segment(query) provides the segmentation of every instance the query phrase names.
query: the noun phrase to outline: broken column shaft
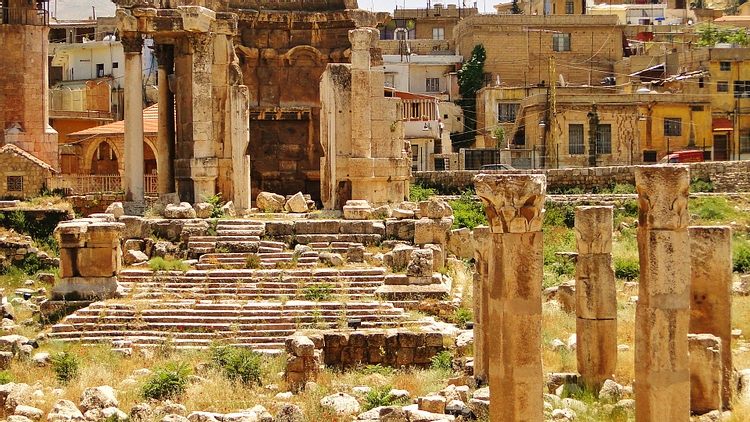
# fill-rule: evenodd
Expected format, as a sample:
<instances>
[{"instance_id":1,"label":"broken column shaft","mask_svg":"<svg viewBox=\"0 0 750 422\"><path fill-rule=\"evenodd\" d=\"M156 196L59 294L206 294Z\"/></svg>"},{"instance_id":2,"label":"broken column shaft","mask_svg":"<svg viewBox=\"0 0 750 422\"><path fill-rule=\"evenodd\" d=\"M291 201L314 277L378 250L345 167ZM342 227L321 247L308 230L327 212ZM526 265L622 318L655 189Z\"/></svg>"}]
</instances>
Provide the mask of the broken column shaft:
<instances>
[{"instance_id":1,"label":"broken column shaft","mask_svg":"<svg viewBox=\"0 0 750 422\"><path fill-rule=\"evenodd\" d=\"M640 166L635 169L635 175L639 204L639 217L638 238L640 269L639 295L636 310L635 345L636 421L690 421L690 381L687 338L690 315L690 244L687 226L689 219L688 205L689 189L689 170L688 166L665 165L661 166Z\"/></svg>"},{"instance_id":2,"label":"broken column shaft","mask_svg":"<svg viewBox=\"0 0 750 422\"><path fill-rule=\"evenodd\" d=\"M575 225L576 245L578 254L576 265L576 322L577 344L576 350L578 370L585 384L598 391L604 381L612 376L615 370L617 358L617 307L615 277L612 265L612 234L613 208L609 206L580 206L575 208Z\"/></svg>"},{"instance_id":3,"label":"broken column shaft","mask_svg":"<svg viewBox=\"0 0 750 422\"><path fill-rule=\"evenodd\" d=\"M489 316L488 301L489 297L488 284L488 270L491 232L489 227L483 226L476 226L472 233L475 256L475 262L476 270L473 281L474 343L474 376L485 383L488 381L489 361L489 343L486 337L486 332Z\"/></svg>"},{"instance_id":4,"label":"broken column shaft","mask_svg":"<svg viewBox=\"0 0 750 422\"><path fill-rule=\"evenodd\" d=\"M731 232L730 227L689 227L691 262L690 309L689 333L694 334L711 334L721 339L721 354L723 383L721 396L724 407L731 403L732 396L730 383L732 379L731 322L732 257ZM692 411L720 409L718 406L709 409L705 406L699 410L695 405L699 402L694 398L691 403Z\"/></svg>"},{"instance_id":5,"label":"broken column shaft","mask_svg":"<svg viewBox=\"0 0 750 422\"><path fill-rule=\"evenodd\" d=\"M489 383L493 395L490 405L491 421L543 421L543 383L541 353L541 290L543 271L543 240L542 227L546 186L546 178L542 175L518 175L478 174L474 180L477 194L484 203L491 231L490 252L488 271L489 275L489 318L485 333L492 342L489 359Z\"/></svg>"}]
</instances>

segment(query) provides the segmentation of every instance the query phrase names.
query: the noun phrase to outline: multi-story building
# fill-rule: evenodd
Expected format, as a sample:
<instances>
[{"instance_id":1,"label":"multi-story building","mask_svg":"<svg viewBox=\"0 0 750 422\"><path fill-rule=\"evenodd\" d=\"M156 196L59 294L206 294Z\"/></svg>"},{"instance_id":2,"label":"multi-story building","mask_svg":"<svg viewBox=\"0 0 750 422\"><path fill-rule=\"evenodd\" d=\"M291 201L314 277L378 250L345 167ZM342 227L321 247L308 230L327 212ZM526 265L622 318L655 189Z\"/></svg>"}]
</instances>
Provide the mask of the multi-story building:
<instances>
[{"instance_id":1,"label":"multi-story building","mask_svg":"<svg viewBox=\"0 0 750 422\"><path fill-rule=\"evenodd\" d=\"M485 72L487 85L516 86L549 85L549 58L555 56L558 75L566 85L599 85L605 78L613 76L614 65L623 58L623 26L618 24L616 16L560 15L541 16L517 15L479 15L465 18L457 24L455 34L457 53L467 57L476 45L483 44L486 50Z\"/></svg>"},{"instance_id":2,"label":"multi-story building","mask_svg":"<svg viewBox=\"0 0 750 422\"><path fill-rule=\"evenodd\" d=\"M454 28L461 19L478 14L478 9L474 7L461 7L462 3L445 5L436 2L432 8L428 7L423 9L396 9L391 18L386 20L383 24L379 26L381 40L415 39L446 40L453 39Z\"/></svg>"},{"instance_id":3,"label":"multi-story building","mask_svg":"<svg viewBox=\"0 0 750 422\"><path fill-rule=\"evenodd\" d=\"M562 87L504 88L492 87L481 90L478 95L478 130L485 137L492 137L497 128L503 128L504 144L499 146L505 161L518 168L541 167L547 168L637 164L657 161L671 151L704 148L710 152L713 143L711 137L711 104L709 95L678 93L652 93L648 91L629 94L619 92L608 87Z\"/></svg>"}]
</instances>

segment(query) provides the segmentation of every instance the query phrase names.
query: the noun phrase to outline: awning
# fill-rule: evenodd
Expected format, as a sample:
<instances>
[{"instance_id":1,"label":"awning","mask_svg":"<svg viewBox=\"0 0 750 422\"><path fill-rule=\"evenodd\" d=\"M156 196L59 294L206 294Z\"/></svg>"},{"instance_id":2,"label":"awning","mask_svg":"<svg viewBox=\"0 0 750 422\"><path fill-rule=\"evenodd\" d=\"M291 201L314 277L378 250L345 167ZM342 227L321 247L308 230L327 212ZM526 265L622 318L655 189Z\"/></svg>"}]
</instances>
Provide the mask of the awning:
<instances>
[{"instance_id":1,"label":"awning","mask_svg":"<svg viewBox=\"0 0 750 422\"><path fill-rule=\"evenodd\" d=\"M662 73L665 69L665 63L661 63L661 64L656 65L633 73L627 76L633 77L638 76L639 76L648 72L657 71L662 71Z\"/></svg>"},{"instance_id":2,"label":"awning","mask_svg":"<svg viewBox=\"0 0 750 422\"><path fill-rule=\"evenodd\" d=\"M714 117L712 120L712 131L716 132L733 131L733 126L732 121L728 119L723 117Z\"/></svg>"}]
</instances>

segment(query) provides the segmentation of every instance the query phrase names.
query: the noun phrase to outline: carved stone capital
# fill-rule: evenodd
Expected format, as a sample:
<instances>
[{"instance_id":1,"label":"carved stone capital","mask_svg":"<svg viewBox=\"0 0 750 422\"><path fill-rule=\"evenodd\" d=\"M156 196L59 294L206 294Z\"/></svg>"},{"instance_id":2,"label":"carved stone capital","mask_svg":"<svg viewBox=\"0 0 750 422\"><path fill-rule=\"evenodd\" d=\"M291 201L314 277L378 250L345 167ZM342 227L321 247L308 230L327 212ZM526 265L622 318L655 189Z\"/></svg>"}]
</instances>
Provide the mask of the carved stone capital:
<instances>
[{"instance_id":1,"label":"carved stone capital","mask_svg":"<svg viewBox=\"0 0 750 422\"><path fill-rule=\"evenodd\" d=\"M578 254L609 254L612 250L613 206L579 206L575 208L575 226L576 246Z\"/></svg>"},{"instance_id":2,"label":"carved stone capital","mask_svg":"<svg viewBox=\"0 0 750 422\"><path fill-rule=\"evenodd\" d=\"M214 35L210 34L197 34L189 34L187 38L190 44L195 63L200 63L208 60L211 56L210 54L212 50Z\"/></svg>"},{"instance_id":3,"label":"carved stone capital","mask_svg":"<svg viewBox=\"0 0 750 422\"><path fill-rule=\"evenodd\" d=\"M687 228L690 218L688 207L690 175L688 165L654 165L652 166L637 166L635 170L635 178L639 204L639 227L647 229L682 230Z\"/></svg>"},{"instance_id":4,"label":"carved stone capital","mask_svg":"<svg viewBox=\"0 0 750 422\"><path fill-rule=\"evenodd\" d=\"M125 33L121 38L123 49L125 53L141 53L143 46L143 39L140 33Z\"/></svg>"},{"instance_id":5,"label":"carved stone capital","mask_svg":"<svg viewBox=\"0 0 750 422\"><path fill-rule=\"evenodd\" d=\"M170 69L173 65L174 59L174 54L175 50L173 45L169 44L155 44L154 47L154 53L156 57L158 65L161 68L165 67Z\"/></svg>"},{"instance_id":6,"label":"carved stone capital","mask_svg":"<svg viewBox=\"0 0 750 422\"><path fill-rule=\"evenodd\" d=\"M349 31L349 40L352 46L352 51L365 51L369 52L375 41L379 35L379 31L374 28L357 28Z\"/></svg>"},{"instance_id":7,"label":"carved stone capital","mask_svg":"<svg viewBox=\"0 0 750 422\"><path fill-rule=\"evenodd\" d=\"M537 232L542 230L546 189L546 176L538 174L504 175L503 174L479 174L473 179L477 194L485 204L485 211L487 215L492 233L514 233Z\"/></svg>"}]
</instances>

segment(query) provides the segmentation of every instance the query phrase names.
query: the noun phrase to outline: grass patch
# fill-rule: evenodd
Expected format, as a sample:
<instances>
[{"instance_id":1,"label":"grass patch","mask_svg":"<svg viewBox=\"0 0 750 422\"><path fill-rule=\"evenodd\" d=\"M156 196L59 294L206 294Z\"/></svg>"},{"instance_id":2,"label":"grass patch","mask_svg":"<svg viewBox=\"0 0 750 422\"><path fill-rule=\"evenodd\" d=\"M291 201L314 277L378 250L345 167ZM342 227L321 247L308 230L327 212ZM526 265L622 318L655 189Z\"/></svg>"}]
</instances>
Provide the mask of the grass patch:
<instances>
[{"instance_id":1,"label":"grass patch","mask_svg":"<svg viewBox=\"0 0 750 422\"><path fill-rule=\"evenodd\" d=\"M160 257L156 257L151 259L148 263L149 268L153 271L169 271L171 270L185 272L190 268L181 260L167 260Z\"/></svg>"},{"instance_id":2,"label":"grass patch","mask_svg":"<svg viewBox=\"0 0 750 422\"><path fill-rule=\"evenodd\" d=\"M306 300L319 302L320 301L326 301L330 300L333 295L333 286L327 283L320 283L303 289L302 295Z\"/></svg>"},{"instance_id":3,"label":"grass patch","mask_svg":"<svg viewBox=\"0 0 750 422\"><path fill-rule=\"evenodd\" d=\"M426 200L433 196L438 194L437 190L433 188L427 188L420 184L410 185L409 192L409 200L412 202L418 202Z\"/></svg>"}]
</instances>

